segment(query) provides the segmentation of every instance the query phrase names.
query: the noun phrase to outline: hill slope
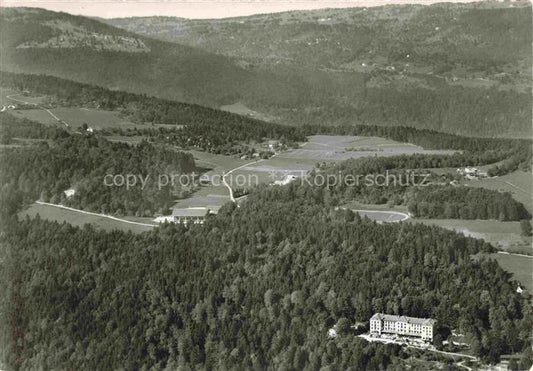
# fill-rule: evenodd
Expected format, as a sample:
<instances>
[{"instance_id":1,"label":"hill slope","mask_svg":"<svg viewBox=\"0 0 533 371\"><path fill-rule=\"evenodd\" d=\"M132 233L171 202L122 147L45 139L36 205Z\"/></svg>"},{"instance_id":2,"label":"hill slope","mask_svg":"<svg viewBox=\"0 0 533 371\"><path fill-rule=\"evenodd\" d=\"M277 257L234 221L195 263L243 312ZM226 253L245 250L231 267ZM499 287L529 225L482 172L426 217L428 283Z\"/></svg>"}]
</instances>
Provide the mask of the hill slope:
<instances>
[{"instance_id":1,"label":"hill slope","mask_svg":"<svg viewBox=\"0 0 533 371\"><path fill-rule=\"evenodd\" d=\"M529 82L531 61L531 6L516 7L506 4L438 4L430 6L411 5L287 12L217 20L191 20L167 17L152 17L117 19L108 20L110 24L138 33L193 46L262 66L271 66L279 64L357 72L376 72L384 68L395 73L403 72L407 74L430 72L448 77L469 78L480 76L502 83Z\"/></svg>"},{"instance_id":2,"label":"hill slope","mask_svg":"<svg viewBox=\"0 0 533 371\"><path fill-rule=\"evenodd\" d=\"M495 9L492 16L486 17L475 9L452 5L437 7L399 7L352 11L310 21L295 13L294 20L284 20L293 13L231 20L209 21L168 21L175 30L184 22L196 25L181 41L190 45L153 39L116 28L93 19L35 9L2 9L0 19L2 69L14 72L41 73L126 91L216 107L233 105L284 124L369 124L389 126L403 125L465 135L517 137L531 136L531 103L530 76L520 71L523 66L530 66L531 35L524 32L532 28L524 22L531 10L525 9ZM436 38L434 21L450 18L461 19L461 25L447 30L444 37ZM130 28L141 33L139 26Z\"/></svg>"},{"instance_id":3,"label":"hill slope","mask_svg":"<svg viewBox=\"0 0 533 371\"><path fill-rule=\"evenodd\" d=\"M2 69L14 72L48 74L83 82L96 84L115 89L149 94L172 99L217 106L221 104L233 103L234 99L238 99L241 91L246 91L248 84L257 82L258 78L255 74L238 67L229 59L186 46L154 40L138 36L91 19L37 9L2 9L0 13L0 21Z\"/></svg>"}]
</instances>

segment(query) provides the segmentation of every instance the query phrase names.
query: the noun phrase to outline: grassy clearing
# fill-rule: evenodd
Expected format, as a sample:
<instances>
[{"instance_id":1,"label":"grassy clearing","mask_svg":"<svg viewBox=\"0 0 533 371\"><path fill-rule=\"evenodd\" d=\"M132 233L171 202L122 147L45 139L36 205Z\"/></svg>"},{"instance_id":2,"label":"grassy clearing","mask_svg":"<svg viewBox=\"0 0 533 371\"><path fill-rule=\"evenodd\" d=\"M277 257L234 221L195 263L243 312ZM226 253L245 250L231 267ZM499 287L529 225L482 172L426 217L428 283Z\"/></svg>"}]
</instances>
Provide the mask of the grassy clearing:
<instances>
[{"instance_id":1,"label":"grassy clearing","mask_svg":"<svg viewBox=\"0 0 533 371\"><path fill-rule=\"evenodd\" d=\"M243 103L239 102L233 104L220 106L221 110L241 115L246 116L265 121L274 121L275 119L274 117L267 114L262 113L252 110L244 105Z\"/></svg>"},{"instance_id":2,"label":"grassy clearing","mask_svg":"<svg viewBox=\"0 0 533 371\"><path fill-rule=\"evenodd\" d=\"M48 205L32 204L29 208L23 211L19 214L19 218L24 218L28 215L31 219L38 215L43 219L54 221L61 223L65 222L75 226L82 226L86 224L90 224L107 231L115 230L130 231L136 233L146 232L151 230L154 228L140 225L131 224L97 216L85 214ZM145 223L150 223L153 221L149 218L133 218L123 218L133 221Z\"/></svg>"},{"instance_id":3,"label":"grassy clearing","mask_svg":"<svg viewBox=\"0 0 533 371\"><path fill-rule=\"evenodd\" d=\"M115 127L119 127L124 129L143 128L147 128L149 125L136 125L125 119L120 117L118 112L82 108L62 107L49 109L59 118L75 128L81 127L84 123L97 130ZM39 122L45 125L58 125L59 123L49 114L45 111L40 109L31 109L29 110L18 110L14 111L16 115Z\"/></svg>"},{"instance_id":4,"label":"grassy clearing","mask_svg":"<svg viewBox=\"0 0 533 371\"><path fill-rule=\"evenodd\" d=\"M403 206L404 205L389 206L385 204L365 204L355 201L350 202L340 206L343 207L353 209L364 210L387 211L391 211L402 212L407 213L407 207Z\"/></svg>"},{"instance_id":5,"label":"grassy clearing","mask_svg":"<svg viewBox=\"0 0 533 371\"><path fill-rule=\"evenodd\" d=\"M19 118L23 118L41 123L47 126L60 126L64 128L65 126L61 124L56 120L47 112L41 109L35 108L37 109L17 110L11 110L10 113Z\"/></svg>"},{"instance_id":6,"label":"grassy clearing","mask_svg":"<svg viewBox=\"0 0 533 371\"><path fill-rule=\"evenodd\" d=\"M211 210L217 210L225 204L230 202L229 194L227 190L225 195L211 193L213 190L206 187L201 190L202 191L197 192L191 197L182 200L178 200L174 206L173 204L173 208L205 207L209 208Z\"/></svg>"},{"instance_id":7,"label":"grassy clearing","mask_svg":"<svg viewBox=\"0 0 533 371\"><path fill-rule=\"evenodd\" d=\"M208 168L217 171L226 171L245 164L251 161L249 160L241 160L235 157L222 155L213 154L194 150L189 150L190 153L193 154L195 160L198 166Z\"/></svg>"},{"instance_id":8,"label":"grassy clearing","mask_svg":"<svg viewBox=\"0 0 533 371\"><path fill-rule=\"evenodd\" d=\"M515 252L530 254L533 252L531 246L532 238L521 236L521 231L519 222L504 222L493 220L472 220L450 219L413 219L409 222L418 222L430 225L435 225L461 233L473 237L483 239L497 247Z\"/></svg>"},{"instance_id":9,"label":"grassy clearing","mask_svg":"<svg viewBox=\"0 0 533 371\"><path fill-rule=\"evenodd\" d=\"M140 128L148 126L144 125L136 125L120 116L118 112L81 108L63 107L59 107L51 110L54 114L74 127L80 127L85 123L89 126L97 130L99 130L114 127L120 127L124 129L139 127Z\"/></svg>"},{"instance_id":10,"label":"grassy clearing","mask_svg":"<svg viewBox=\"0 0 533 371\"><path fill-rule=\"evenodd\" d=\"M154 127L177 128L180 126L172 125L160 125L154 126L147 124L135 124L121 116L119 112L113 111L99 110L86 108L66 107L58 107L49 110L55 115L67 123L74 128L79 129L84 123L96 130L100 130L112 128L120 128L125 130L130 129L144 129ZM48 113L40 108L24 110L15 110L9 111L18 117L36 121L48 126L57 125L63 126Z\"/></svg>"},{"instance_id":11,"label":"grassy clearing","mask_svg":"<svg viewBox=\"0 0 533 371\"><path fill-rule=\"evenodd\" d=\"M519 281L528 291L533 292L533 279L532 275L533 267L533 258L528 258L514 255L498 254L485 254L481 256L487 256L491 258L496 260L501 267L505 270L513 274L513 278Z\"/></svg>"},{"instance_id":12,"label":"grassy clearing","mask_svg":"<svg viewBox=\"0 0 533 371\"><path fill-rule=\"evenodd\" d=\"M533 200L532 196L533 184L532 174L527 172L519 171L515 171L515 172L495 178L489 179L483 179L463 182L463 184L473 187L479 187L511 193L516 200L522 203L530 213L533 213Z\"/></svg>"},{"instance_id":13,"label":"grassy clearing","mask_svg":"<svg viewBox=\"0 0 533 371\"><path fill-rule=\"evenodd\" d=\"M403 220L407 217L399 213L398 215L396 212L378 211L366 211L369 209L364 209L364 211L356 211L362 217L367 217L372 220L379 222L398 222Z\"/></svg>"},{"instance_id":14,"label":"grassy clearing","mask_svg":"<svg viewBox=\"0 0 533 371\"><path fill-rule=\"evenodd\" d=\"M207 153L205 152L190 150L189 152L193 154L197 167L204 169L202 176L213 180L213 184L203 186L196 190L191 197L181 200L177 200L173 208L200 207L207 207L211 209L217 209L226 203L230 201L228 189L223 185L222 180L223 175L228 171L235 168L250 162L250 160L241 160L235 157ZM231 185L231 177L235 174L230 174L227 179Z\"/></svg>"}]
</instances>

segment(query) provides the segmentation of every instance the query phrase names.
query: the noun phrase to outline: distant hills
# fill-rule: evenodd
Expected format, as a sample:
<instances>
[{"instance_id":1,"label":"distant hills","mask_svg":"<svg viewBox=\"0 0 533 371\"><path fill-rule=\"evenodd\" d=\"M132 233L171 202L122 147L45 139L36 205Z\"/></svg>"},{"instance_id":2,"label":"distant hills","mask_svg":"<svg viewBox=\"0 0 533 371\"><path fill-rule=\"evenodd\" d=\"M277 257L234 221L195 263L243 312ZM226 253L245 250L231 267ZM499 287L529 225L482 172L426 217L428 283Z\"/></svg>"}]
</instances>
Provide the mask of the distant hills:
<instances>
[{"instance_id":1,"label":"distant hills","mask_svg":"<svg viewBox=\"0 0 533 371\"><path fill-rule=\"evenodd\" d=\"M1 68L5 71L46 74L121 90L214 107L233 105L242 108L242 114L253 112L284 124L339 124L362 123L391 126L404 125L465 135L519 137L531 135L531 8L526 6L491 5L460 4L413 5L281 13L219 20L190 20L163 17L116 19L106 21L30 8L0 10Z\"/></svg>"},{"instance_id":2,"label":"distant hills","mask_svg":"<svg viewBox=\"0 0 533 371\"><path fill-rule=\"evenodd\" d=\"M246 91L246 85L258 80L254 74L239 67L226 57L216 55L188 46L159 41L134 34L88 18L36 9L23 8L17 9L5 8L0 11L0 25L2 58L1 65L5 71L47 74L83 82L101 85L109 88L147 94L177 100L215 106L234 103L241 91Z\"/></svg>"},{"instance_id":3,"label":"distant hills","mask_svg":"<svg viewBox=\"0 0 533 371\"><path fill-rule=\"evenodd\" d=\"M351 72L372 72L384 69L408 75L430 73L443 76L460 78L480 76L502 82L515 82L530 77L531 55L531 5L501 4L496 3L444 4L429 6L411 5L287 12L217 20L189 20L180 18L158 17L111 19L109 23L133 32L193 46L212 52L233 57L244 65L274 66L282 64Z\"/></svg>"}]
</instances>

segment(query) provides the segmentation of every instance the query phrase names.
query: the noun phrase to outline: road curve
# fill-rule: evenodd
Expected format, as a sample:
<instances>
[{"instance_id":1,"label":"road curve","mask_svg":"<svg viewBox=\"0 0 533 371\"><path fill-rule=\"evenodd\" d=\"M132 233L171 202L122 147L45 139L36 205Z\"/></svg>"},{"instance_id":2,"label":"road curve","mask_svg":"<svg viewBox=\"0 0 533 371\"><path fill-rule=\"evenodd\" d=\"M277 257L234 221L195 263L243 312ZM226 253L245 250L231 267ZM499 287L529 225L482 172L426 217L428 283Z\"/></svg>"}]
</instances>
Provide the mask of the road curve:
<instances>
[{"instance_id":1,"label":"road curve","mask_svg":"<svg viewBox=\"0 0 533 371\"><path fill-rule=\"evenodd\" d=\"M227 172L223 174L222 179L223 184L228 188L230 197L230 200L235 203L236 199L234 198L233 191L231 187L226 181L226 176L230 175L233 172L240 169L253 164L257 164L262 162L266 160L264 159L260 159L249 163L244 164L232 169ZM278 154L273 154L269 159L273 158Z\"/></svg>"},{"instance_id":2,"label":"road curve","mask_svg":"<svg viewBox=\"0 0 533 371\"><path fill-rule=\"evenodd\" d=\"M376 210L356 209L349 209L352 211L364 216L364 214L376 214L393 215L397 215L401 217L401 219L395 220L381 220L381 221L389 223L393 223L407 220L411 218L412 217L408 214L403 212L395 211ZM337 207L336 209L347 209L346 207L342 207L342 208ZM369 216L370 218L370 215L366 215Z\"/></svg>"}]
</instances>

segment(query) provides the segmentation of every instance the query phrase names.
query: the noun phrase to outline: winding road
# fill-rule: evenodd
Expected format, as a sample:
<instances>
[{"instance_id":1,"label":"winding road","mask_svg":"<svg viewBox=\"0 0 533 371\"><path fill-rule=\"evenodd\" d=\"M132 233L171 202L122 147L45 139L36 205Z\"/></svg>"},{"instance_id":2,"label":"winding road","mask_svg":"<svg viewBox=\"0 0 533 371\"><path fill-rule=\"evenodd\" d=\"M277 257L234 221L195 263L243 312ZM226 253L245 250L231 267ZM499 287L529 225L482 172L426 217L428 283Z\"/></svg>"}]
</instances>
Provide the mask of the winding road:
<instances>
[{"instance_id":1,"label":"winding road","mask_svg":"<svg viewBox=\"0 0 533 371\"><path fill-rule=\"evenodd\" d=\"M244 164L232 169L227 172L223 174L222 179L223 184L228 188L230 197L230 200L235 203L236 201L233 194L233 190L230 185L226 182L226 176L230 175L233 172L240 169L253 164L257 164L262 162L266 160L264 159L260 159L249 163ZM274 155L270 157L270 159L275 157L278 154L274 154Z\"/></svg>"}]
</instances>

